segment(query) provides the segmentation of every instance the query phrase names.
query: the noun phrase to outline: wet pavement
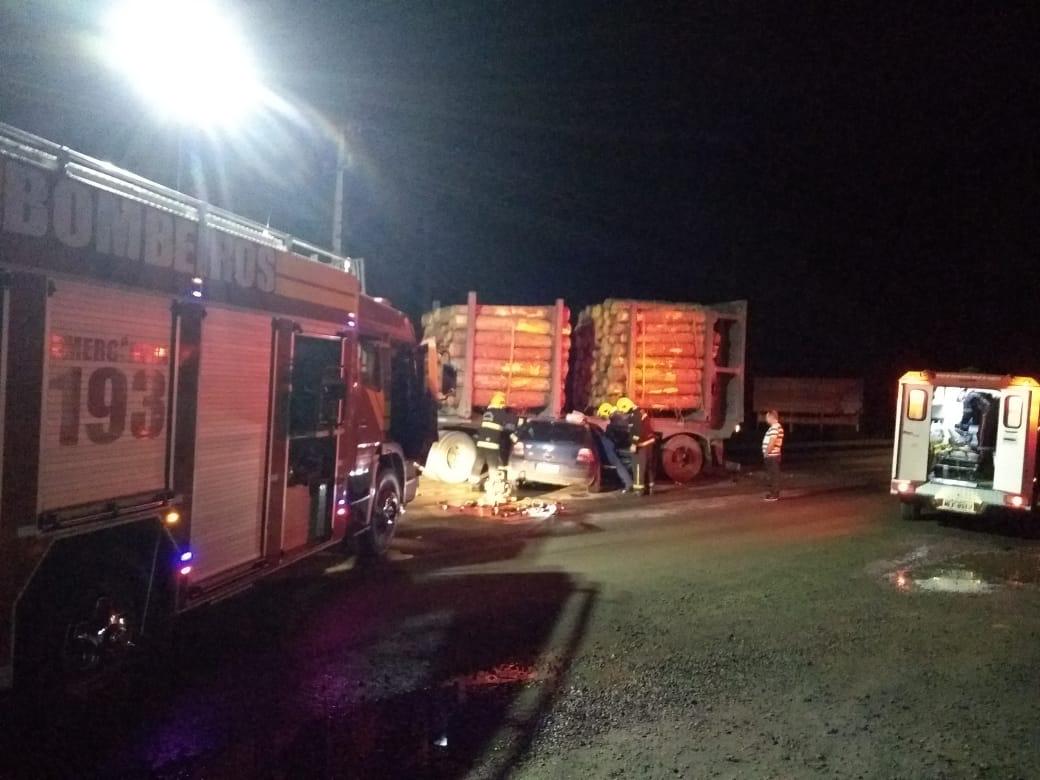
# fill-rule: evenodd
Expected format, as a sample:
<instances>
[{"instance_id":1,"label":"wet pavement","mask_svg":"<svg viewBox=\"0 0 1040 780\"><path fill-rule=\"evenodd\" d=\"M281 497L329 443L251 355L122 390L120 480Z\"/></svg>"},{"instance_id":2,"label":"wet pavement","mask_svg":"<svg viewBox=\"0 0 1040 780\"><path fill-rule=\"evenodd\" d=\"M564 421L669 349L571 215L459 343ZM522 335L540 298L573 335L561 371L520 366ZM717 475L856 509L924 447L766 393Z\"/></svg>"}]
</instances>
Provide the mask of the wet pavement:
<instances>
[{"instance_id":1,"label":"wet pavement","mask_svg":"<svg viewBox=\"0 0 1040 780\"><path fill-rule=\"evenodd\" d=\"M1001 588L1040 588L1040 545L1028 547L961 553L936 561L929 561L927 551L922 552L920 562L897 569L889 577L899 589L957 593L990 593Z\"/></svg>"},{"instance_id":2,"label":"wet pavement","mask_svg":"<svg viewBox=\"0 0 1040 780\"><path fill-rule=\"evenodd\" d=\"M410 512L391 562L372 569L329 554L311 560L239 596L186 617L168 642L101 689L59 698L0 699L0 777L336 778L589 777L1040 777L1040 721L1035 712L1036 667L1040 664L1040 543L983 522L944 517L904 524L885 489L884 457L872 464L828 463L792 467L783 502L763 505L756 476L744 475L652 497L569 497L567 513L551 522L509 525L437 511L432 492Z\"/></svg>"},{"instance_id":3,"label":"wet pavement","mask_svg":"<svg viewBox=\"0 0 1040 780\"><path fill-rule=\"evenodd\" d=\"M366 575L318 583L291 578L185 619L173 644L109 687L49 701L30 699L6 703L9 730L0 765L11 776L208 777L268 776L279 777L460 777L478 760L498 751L505 759L529 737L551 699L595 595L560 573L444 576L415 579L397 573ZM546 653L549 636L554 636L555 652Z\"/></svg>"}]
</instances>

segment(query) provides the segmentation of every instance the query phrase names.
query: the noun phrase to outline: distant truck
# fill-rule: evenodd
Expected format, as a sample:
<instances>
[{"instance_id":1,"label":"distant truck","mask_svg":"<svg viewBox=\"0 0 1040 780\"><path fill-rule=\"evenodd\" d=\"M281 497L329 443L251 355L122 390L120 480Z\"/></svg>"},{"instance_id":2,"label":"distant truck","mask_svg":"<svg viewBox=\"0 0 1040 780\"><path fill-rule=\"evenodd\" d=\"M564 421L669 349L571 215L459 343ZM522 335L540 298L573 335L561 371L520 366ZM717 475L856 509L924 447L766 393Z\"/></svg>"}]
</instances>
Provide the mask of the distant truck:
<instances>
[{"instance_id":1,"label":"distant truck","mask_svg":"<svg viewBox=\"0 0 1040 780\"><path fill-rule=\"evenodd\" d=\"M822 427L850 427L859 430L863 411L863 381L858 379L813 377L755 377L753 381L753 408L759 421L764 421L766 413L771 410L778 410L786 428L802 424Z\"/></svg>"},{"instance_id":2,"label":"distant truck","mask_svg":"<svg viewBox=\"0 0 1040 780\"><path fill-rule=\"evenodd\" d=\"M666 476L676 482L687 482L699 476L706 462L724 462L724 442L740 429L744 416L745 359L747 332L747 301L736 301L711 305L634 300L609 300L583 310L574 331L572 368L569 382L571 407L593 413L602 402L613 402L625 395L650 412L660 445L660 464Z\"/></svg>"},{"instance_id":3,"label":"distant truck","mask_svg":"<svg viewBox=\"0 0 1040 780\"><path fill-rule=\"evenodd\" d=\"M424 361L406 315L365 294L356 263L28 133L0 125L0 689L15 681L87 675L109 666L176 613L229 596L302 557L354 539L370 556L385 553L404 505L416 494L416 461L435 432Z\"/></svg>"},{"instance_id":4,"label":"distant truck","mask_svg":"<svg viewBox=\"0 0 1040 780\"><path fill-rule=\"evenodd\" d=\"M899 381L891 486L891 494L899 498L904 519L916 519L924 508L976 515L996 507L1025 512L1034 510L1037 502L1037 429L1040 422L1040 383L1029 377L915 371L905 374Z\"/></svg>"}]
</instances>

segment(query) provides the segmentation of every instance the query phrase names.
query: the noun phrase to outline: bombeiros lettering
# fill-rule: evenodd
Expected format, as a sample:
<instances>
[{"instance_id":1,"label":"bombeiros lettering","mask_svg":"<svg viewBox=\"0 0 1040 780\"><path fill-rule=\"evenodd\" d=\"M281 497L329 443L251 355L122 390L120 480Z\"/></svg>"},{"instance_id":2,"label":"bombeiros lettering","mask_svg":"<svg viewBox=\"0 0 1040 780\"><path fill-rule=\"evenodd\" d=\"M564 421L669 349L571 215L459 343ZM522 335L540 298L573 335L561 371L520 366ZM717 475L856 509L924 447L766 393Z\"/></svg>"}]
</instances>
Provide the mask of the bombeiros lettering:
<instances>
[{"instance_id":1,"label":"bombeiros lettering","mask_svg":"<svg viewBox=\"0 0 1040 780\"><path fill-rule=\"evenodd\" d=\"M242 288L274 292L276 253L273 248L256 244L246 239L211 229L206 242L200 242L199 226L191 220L92 187L84 183L65 178L51 179L44 170L12 160L0 165L0 227L5 233L41 238L51 235L62 245L75 249L89 248L102 255L173 271L188 277L199 275L206 279L230 283Z\"/></svg>"}]
</instances>

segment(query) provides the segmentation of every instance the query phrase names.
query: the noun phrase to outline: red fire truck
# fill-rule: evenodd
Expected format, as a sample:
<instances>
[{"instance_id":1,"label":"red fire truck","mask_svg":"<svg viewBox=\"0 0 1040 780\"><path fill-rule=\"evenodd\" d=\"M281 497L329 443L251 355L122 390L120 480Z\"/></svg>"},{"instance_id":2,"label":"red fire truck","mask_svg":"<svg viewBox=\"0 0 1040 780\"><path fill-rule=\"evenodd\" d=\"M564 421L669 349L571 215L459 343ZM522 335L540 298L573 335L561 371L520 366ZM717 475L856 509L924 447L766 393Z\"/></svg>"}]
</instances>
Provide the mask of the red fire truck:
<instances>
[{"instance_id":1,"label":"red fire truck","mask_svg":"<svg viewBox=\"0 0 1040 780\"><path fill-rule=\"evenodd\" d=\"M352 541L366 555L381 556L416 485L415 463L436 436L436 416L411 324L404 315L365 292L355 263L7 125L0 125L0 688L56 670L87 675L119 659L130 645L180 612L230 594L305 555Z\"/></svg>"}]
</instances>

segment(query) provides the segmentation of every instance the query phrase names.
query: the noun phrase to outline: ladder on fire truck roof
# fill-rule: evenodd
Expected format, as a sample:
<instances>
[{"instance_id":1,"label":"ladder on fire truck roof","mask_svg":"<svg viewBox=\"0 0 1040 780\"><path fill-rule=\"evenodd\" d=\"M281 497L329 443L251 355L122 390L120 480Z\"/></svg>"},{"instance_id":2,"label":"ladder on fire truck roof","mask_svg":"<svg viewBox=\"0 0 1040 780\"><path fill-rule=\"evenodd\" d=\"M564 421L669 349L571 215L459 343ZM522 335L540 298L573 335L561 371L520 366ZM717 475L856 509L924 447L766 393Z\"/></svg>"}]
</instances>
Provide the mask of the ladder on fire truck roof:
<instances>
[{"instance_id":1,"label":"ladder on fire truck roof","mask_svg":"<svg viewBox=\"0 0 1040 780\"><path fill-rule=\"evenodd\" d=\"M357 277L362 291L365 291L364 258L345 257L269 227L152 181L107 162L86 155L0 122L0 154L50 171L61 171L70 178L88 185L247 240L331 266Z\"/></svg>"}]
</instances>

